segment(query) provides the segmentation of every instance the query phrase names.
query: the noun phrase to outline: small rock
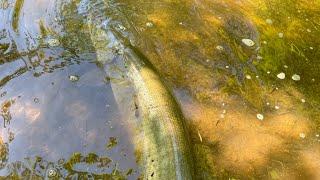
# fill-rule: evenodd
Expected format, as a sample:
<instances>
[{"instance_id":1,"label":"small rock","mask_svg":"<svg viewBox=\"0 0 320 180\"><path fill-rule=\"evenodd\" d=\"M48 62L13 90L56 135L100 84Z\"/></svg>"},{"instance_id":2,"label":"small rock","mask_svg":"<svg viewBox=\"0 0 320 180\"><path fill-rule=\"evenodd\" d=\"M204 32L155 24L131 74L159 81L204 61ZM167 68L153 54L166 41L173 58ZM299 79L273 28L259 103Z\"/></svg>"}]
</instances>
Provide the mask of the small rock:
<instances>
[{"instance_id":1,"label":"small rock","mask_svg":"<svg viewBox=\"0 0 320 180\"><path fill-rule=\"evenodd\" d=\"M224 50L223 46L219 45L215 47L217 48L216 49L220 50L220 51Z\"/></svg>"},{"instance_id":2,"label":"small rock","mask_svg":"<svg viewBox=\"0 0 320 180\"><path fill-rule=\"evenodd\" d=\"M147 22L146 25L148 27L153 27L153 23L149 22Z\"/></svg>"},{"instance_id":3,"label":"small rock","mask_svg":"<svg viewBox=\"0 0 320 180\"><path fill-rule=\"evenodd\" d=\"M253 40L249 39L242 39L242 42L247 46L251 47L255 45L255 42Z\"/></svg>"},{"instance_id":4,"label":"small rock","mask_svg":"<svg viewBox=\"0 0 320 180\"><path fill-rule=\"evenodd\" d=\"M300 80L300 76L296 74L295 73L292 77L293 80L295 81L299 81Z\"/></svg>"},{"instance_id":5,"label":"small rock","mask_svg":"<svg viewBox=\"0 0 320 180\"><path fill-rule=\"evenodd\" d=\"M259 60L263 59L263 57L259 55L257 57L258 61Z\"/></svg>"},{"instance_id":6,"label":"small rock","mask_svg":"<svg viewBox=\"0 0 320 180\"><path fill-rule=\"evenodd\" d=\"M280 73L276 76L280 79L285 79L285 73L281 72L283 73Z\"/></svg>"},{"instance_id":7,"label":"small rock","mask_svg":"<svg viewBox=\"0 0 320 180\"><path fill-rule=\"evenodd\" d=\"M288 66L286 65L284 65L284 68L288 68Z\"/></svg>"},{"instance_id":8,"label":"small rock","mask_svg":"<svg viewBox=\"0 0 320 180\"><path fill-rule=\"evenodd\" d=\"M311 32L311 30L309 29L307 29L307 32Z\"/></svg>"},{"instance_id":9,"label":"small rock","mask_svg":"<svg viewBox=\"0 0 320 180\"><path fill-rule=\"evenodd\" d=\"M305 138L307 136L303 133L301 133L299 134L300 138Z\"/></svg>"},{"instance_id":10,"label":"small rock","mask_svg":"<svg viewBox=\"0 0 320 180\"><path fill-rule=\"evenodd\" d=\"M270 19L266 19L266 21L268 24L272 24L274 22Z\"/></svg>"},{"instance_id":11,"label":"small rock","mask_svg":"<svg viewBox=\"0 0 320 180\"><path fill-rule=\"evenodd\" d=\"M247 79L251 79L251 76L250 75L246 75L246 77Z\"/></svg>"},{"instance_id":12,"label":"small rock","mask_svg":"<svg viewBox=\"0 0 320 180\"><path fill-rule=\"evenodd\" d=\"M283 39L284 35L283 33L279 33L278 35L281 39L282 37Z\"/></svg>"},{"instance_id":13,"label":"small rock","mask_svg":"<svg viewBox=\"0 0 320 180\"><path fill-rule=\"evenodd\" d=\"M224 118L226 116L224 114L220 114L220 118Z\"/></svg>"},{"instance_id":14,"label":"small rock","mask_svg":"<svg viewBox=\"0 0 320 180\"><path fill-rule=\"evenodd\" d=\"M265 117L261 114L257 114L257 118L260 120L263 120L264 118Z\"/></svg>"},{"instance_id":15,"label":"small rock","mask_svg":"<svg viewBox=\"0 0 320 180\"><path fill-rule=\"evenodd\" d=\"M276 108L278 111L279 107L280 106L275 106L275 110Z\"/></svg>"},{"instance_id":16,"label":"small rock","mask_svg":"<svg viewBox=\"0 0 320 180\"><path fill-rule=\"evenodd\" d=\"M301 102L305 103L306 102L305 99L301 99Z\"/></svg>"}]
</instances>

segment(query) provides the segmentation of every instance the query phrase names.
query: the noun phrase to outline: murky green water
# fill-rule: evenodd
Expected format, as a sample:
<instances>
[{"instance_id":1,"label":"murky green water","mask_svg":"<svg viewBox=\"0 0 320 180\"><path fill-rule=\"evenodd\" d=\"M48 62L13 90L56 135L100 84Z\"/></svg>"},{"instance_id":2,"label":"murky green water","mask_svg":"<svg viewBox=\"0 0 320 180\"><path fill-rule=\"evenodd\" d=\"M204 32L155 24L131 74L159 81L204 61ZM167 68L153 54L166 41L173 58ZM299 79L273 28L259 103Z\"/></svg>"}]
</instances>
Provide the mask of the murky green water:
<instances>
[{"instance_id":1,"label":"murky green water","mask_svg":"<svg viewBox=\"0 0 320 180\"><path fill-rule=\"evenodd\" d=\"M90 36L90 23L102 27L112 27L127 42L131 42L147 58L174 93L186 119L191 136L197 179L320 179L320 113L319 109L320 45L320 1L262 0L257 1L249 0L216 0L135 1L127 0L98 1L38 0L0 0L0 87L1 115L3 119L0 142L0 174L3 178L16 177L43 179L51 169L56 169L62 178L69 179L99 179L137 179L144 172L138 162L142 159L139 146L139 112L133 87L125 73L126 69L119 59L119 49L110 46L110 52L104 47L97 47ZM247 46L242 39L251 39L255 45ZM100 62L105 57L108 62Z\"/></svg>"}]
</instances>

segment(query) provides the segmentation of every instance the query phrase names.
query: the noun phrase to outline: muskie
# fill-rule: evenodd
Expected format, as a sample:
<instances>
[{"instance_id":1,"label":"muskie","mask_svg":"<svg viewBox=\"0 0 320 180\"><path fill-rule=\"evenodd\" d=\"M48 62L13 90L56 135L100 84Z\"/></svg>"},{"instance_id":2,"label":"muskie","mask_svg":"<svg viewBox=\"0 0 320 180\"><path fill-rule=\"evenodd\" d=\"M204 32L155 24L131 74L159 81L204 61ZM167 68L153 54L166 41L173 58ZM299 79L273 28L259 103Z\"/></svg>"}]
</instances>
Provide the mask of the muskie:
<instances>
[{"instance_id":1,"label":"muskie","mask_svg":"<svg viewBox=\"0 0 320 180\"><path fill-rule=\"evenodd\" d=\"M177 179L181 180L190 179L194 176L193 169L192 154L190 148L189 140L187 135L185 122L180 109L174 97L168 88L145 57L141 54L129 43L125 44L125 38L119 36L115 30L107 26L102 28L94 24L90 19L89 24L92 41L96 49L98 59L104 59L111 54L116 54L116 52L122 56L127 67L127 74L131 79L137 93L142 124L144 152L144 170L143 174L145 179L151 179L172 180ZM113 87L114 92L118 91Z\"/></svg>"}]
</instances>

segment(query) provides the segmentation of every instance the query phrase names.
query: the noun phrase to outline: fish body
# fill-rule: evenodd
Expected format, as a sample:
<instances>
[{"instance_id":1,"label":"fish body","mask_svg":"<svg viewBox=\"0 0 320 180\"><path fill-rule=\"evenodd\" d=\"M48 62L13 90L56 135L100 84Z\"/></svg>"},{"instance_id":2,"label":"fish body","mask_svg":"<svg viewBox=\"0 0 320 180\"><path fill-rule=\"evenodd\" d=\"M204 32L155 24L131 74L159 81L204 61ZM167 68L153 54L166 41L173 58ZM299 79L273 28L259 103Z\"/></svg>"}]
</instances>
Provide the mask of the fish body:
<instances>
[{"instance_id":1,"label":"fish body","mask_svg":"<svg viewBox=\"0 0 320 180\"><path fill-rule=\"evenodd\" d=\"M125 44L123 39L120 39L116 32L111 28L101 28L91 23L90 28L92 42L96 49L97 57L100 61L111 62L114 60L107 60L106 57L110 57L110 53L117 54L109 49L116 49L120 57L118 60L125 64L126 70L126 75L129 76L135 89L135 92L138 98L139 113L142 120L143 152L144 153L143 172L144 179L183 180L193 179L193 168L192 153L190 148L189 139L187 135L186 125L180 109L174 97L171 92L153 67L148 61L136 48L129 44ZM120 99L123 94L119 94L118 89L124 88L111 85L115 94L115 100Z\"/></svg>"}]
</instances>

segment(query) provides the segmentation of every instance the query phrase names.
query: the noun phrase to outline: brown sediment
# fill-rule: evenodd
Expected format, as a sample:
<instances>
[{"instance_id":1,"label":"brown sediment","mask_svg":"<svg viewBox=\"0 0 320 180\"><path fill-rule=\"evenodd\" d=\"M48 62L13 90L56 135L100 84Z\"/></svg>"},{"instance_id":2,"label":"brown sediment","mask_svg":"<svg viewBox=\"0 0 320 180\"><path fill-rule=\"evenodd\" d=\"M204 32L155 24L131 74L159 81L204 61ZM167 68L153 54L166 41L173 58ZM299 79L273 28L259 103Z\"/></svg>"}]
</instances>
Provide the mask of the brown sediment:
<instances>
[{"instance_id":1,"label":"brown sediment","mask_svg":"<svg viewBox=\"0 0 320 180\"><path fill-rule=\"evenodd\" d=\"M293 106L285 107L291 104L296 97L289 96L284 92L279 90L274 98L284 103L280 105L279 113L275 109L270 108L265 111L263 121L257 119L255 109L249 109L246 105L230 101L224 104L217 105L192 102L183 102L182 105L184 114L191 124L191 133L196 146L194 146L196 154L198 166L203 173L204 169L208 168L205 172L210 173L221 177L225 174L221 173L226 171L230 174L242 177L257 177L257 172L265 172L270 165L278 159L272 157L282 157L284 153L292 159L283 165L287 168L292 169L297 167L291 167L291 165L297 162L296 154L302 151L298 148L291 148L300 144L303 139L307 144L312 142L309 138L313 133L313 126L309 119L298 111L294 111ZM309 168L313 168L305 162L308 161L303 161L303 165ZM204 142L201 142L198 136L198 131L201 135ZM305 139L300 137L301 132L305 135ZM281 177L285 176L284 172L280 172ZM222 118L219 114L224 114ZM296 96L300 96L298 92Z\"/></svg>"}]
</instances>

